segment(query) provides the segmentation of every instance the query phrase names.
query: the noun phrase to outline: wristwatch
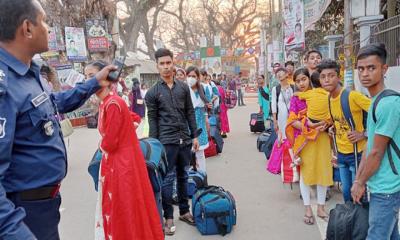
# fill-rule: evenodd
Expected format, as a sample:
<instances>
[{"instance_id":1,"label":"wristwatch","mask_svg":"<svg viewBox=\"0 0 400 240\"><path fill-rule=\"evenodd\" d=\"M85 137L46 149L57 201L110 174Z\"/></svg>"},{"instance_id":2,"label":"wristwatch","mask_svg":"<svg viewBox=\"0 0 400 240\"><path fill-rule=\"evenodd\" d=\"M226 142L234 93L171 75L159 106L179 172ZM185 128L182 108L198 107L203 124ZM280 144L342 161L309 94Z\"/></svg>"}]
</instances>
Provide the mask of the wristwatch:
<instances>
[{"instance_id":1,"label":"wristwatch","mask_svg":"<svg viewBox=\"0 0 400 240\"><path fill-rule=\"evenodd\" d=\"M367 131L364 131L363 133L365 138L368 138L368 134Z\"/></svg>"}]
</instances>

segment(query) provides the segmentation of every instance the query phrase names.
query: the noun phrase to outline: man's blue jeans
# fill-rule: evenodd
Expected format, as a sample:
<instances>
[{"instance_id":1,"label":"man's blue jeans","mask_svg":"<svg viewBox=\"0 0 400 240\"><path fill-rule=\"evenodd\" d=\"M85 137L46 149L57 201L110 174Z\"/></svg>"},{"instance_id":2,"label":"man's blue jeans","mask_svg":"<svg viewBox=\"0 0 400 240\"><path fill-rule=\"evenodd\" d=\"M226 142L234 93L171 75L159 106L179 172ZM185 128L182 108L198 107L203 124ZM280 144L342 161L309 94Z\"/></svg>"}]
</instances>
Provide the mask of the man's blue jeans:
<instances>
[{"instance_id":1,"label":"man's blue jeans","mask_svg":"<svg viewBox=\"0 0 400 240\"><path fill-rule=\"evenodd\" d=\"M346 154L338 153L338 164L340 175L340 179L342 184L342 188L344 200L345 202L351 200L351 190L352 184L355 178L355 158L353 153L349 154ZM358 153L358 161L360 161L362 153Z\"/></svg>"},{"instance_id":2,"label":"man's blue jeans","mask_svg":"<svg viewBox=\"0 0 400 240\"><path fill-rule=\"evenodd\" d=\"M192 145L182 145L166 144L164 146L166 151L168 163L168 171L167 175L164 180L162 191L162 204L164 212L164 219L173 219L173 214L174 210L172 205L173 201L172 197L173 193L173 189L174 181L177 180L177 190L179 201L179 205L180 215L183 215L189 212L190 207L188 202L187 189L188 176L187 171L192 155L191 151Z\"/></svg>"},{"instance_id":3,"label":"man's blue jeans","mask_svg":"<svg viewBox=\"0 0 400 240\"><path fill-rule=\"evenodd\" d=\"M399 240L398 221L399 216L400 200L400 192L392 194L370 194L369 215L369 227L367 240Z\"/></svg>"}]
</instances>

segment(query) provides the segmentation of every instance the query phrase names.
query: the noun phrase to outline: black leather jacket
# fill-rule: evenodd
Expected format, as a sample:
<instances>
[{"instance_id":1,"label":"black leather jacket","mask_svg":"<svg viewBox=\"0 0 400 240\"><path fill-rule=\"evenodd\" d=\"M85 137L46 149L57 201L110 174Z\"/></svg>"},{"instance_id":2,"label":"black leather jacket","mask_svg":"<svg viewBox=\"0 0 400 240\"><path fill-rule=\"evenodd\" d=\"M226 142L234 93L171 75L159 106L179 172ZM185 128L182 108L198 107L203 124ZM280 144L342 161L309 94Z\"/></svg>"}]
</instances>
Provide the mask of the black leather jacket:
<instances>
[{"instance_id":1,"label":"black leather jacket","mask_svg":"<svg viewBox=\"0 0 400 240\"><path fill-rule=\"evenodd\" d=\"M174 80L174 84L172 88L169 88L167 84L161 79L146 93L145 99L148 110L149 132L149 137L159 139L162 144L183 144L187 145L192 143L193 138L197 137L196 131L197 127L196 123L195 114L188 85L178 80Z\"/></svg>"}]
</instances>

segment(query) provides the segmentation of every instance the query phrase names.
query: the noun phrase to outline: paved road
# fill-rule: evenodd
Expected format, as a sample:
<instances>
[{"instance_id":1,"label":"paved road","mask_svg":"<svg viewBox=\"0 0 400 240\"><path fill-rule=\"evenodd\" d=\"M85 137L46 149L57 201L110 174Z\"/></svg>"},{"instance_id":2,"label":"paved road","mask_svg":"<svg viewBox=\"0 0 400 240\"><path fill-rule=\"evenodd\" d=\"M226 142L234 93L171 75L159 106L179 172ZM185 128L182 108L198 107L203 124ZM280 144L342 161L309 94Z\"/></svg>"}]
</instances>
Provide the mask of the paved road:
<instances>
[{"instance_id":1,"label":"paved road","mask_svg":"<svg viewBox=\"0 0 400 240\"><path fill-rule=\"evenodd\" d=\"M274 176L265 171L265 157L256 150L256 141L257 135L249 133L248 121L250 113L259 110L253 98L248 98L246 107L237 107L229 112L232 131L225 143L224 151L222 155L207 160L207 169L209 176L209 184L219 185L232 192L237 201L238 215L237 225L232 232L224 238L217 236L202 237L195 228L176 220L177 230L175 236L165 238L173 240L223 239L242 240L280 240L284 239L315 240L323 239L321 233L325 232L325 224L319 221L317 225L307 226L302 222L303 212L302 202L299 198L299 191L298 186L294 186L293 190L281 183L280 176ZM68 150L69 154L69 173L63 184L62 189L63 201L61 210L62 216L60 228L62 240L89 240L93 239L94 216L96 197L92 181L87 172L87 165L98 144L99 136L96 130L82 128L76 130L69 140ZM328 203L332 206L338 201L332 200ZM335 198L340 197L337 193Z\"/></svg>"}]
</instances>

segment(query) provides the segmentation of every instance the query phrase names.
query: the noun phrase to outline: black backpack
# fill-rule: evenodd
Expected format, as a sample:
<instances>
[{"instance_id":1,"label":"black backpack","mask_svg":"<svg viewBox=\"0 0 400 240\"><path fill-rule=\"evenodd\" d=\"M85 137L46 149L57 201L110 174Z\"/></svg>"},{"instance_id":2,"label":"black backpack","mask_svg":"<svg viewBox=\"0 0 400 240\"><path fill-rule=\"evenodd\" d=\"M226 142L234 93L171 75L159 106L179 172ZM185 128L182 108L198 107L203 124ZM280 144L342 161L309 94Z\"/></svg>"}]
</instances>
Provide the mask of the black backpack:
<instances>
[{"instance_id":1,"label":"black backpack","mask_svg":"<svg viewBox=\"0 0 400 240\"><path fill-rule=\"evenodd\" d=\"M400 159L400 150L398 146L394 141L393 139L390 139L387 149L388 157L390 166L391 166L392 171L395 175L399 175L394 163L392 155L392 148L395 152L396 154ZM385 97L393 96L397 96L400 97L400 93L397 92L393 90L387 89L386 89L380 94L379 94L375 101L373 105L372 112L372 116L373 120L376 124L377 121L376 114L376 109L380 100ZM400 126L394 126L396 127L400 127Z\"/></svg>"},{"instance_id":2,"label":"black backpack","mask_svg":"<svg viewBox=\"0 0 400 240\"><path fill-rule=\"evenodd\" d=\"M326 240L365 240L367 236L369 226L368 217L369 219L368 205L358 205L349 201L344 204L337 204L335 208L330 211L330 215L326 235Z\"/></svg>"}]
</instances>

